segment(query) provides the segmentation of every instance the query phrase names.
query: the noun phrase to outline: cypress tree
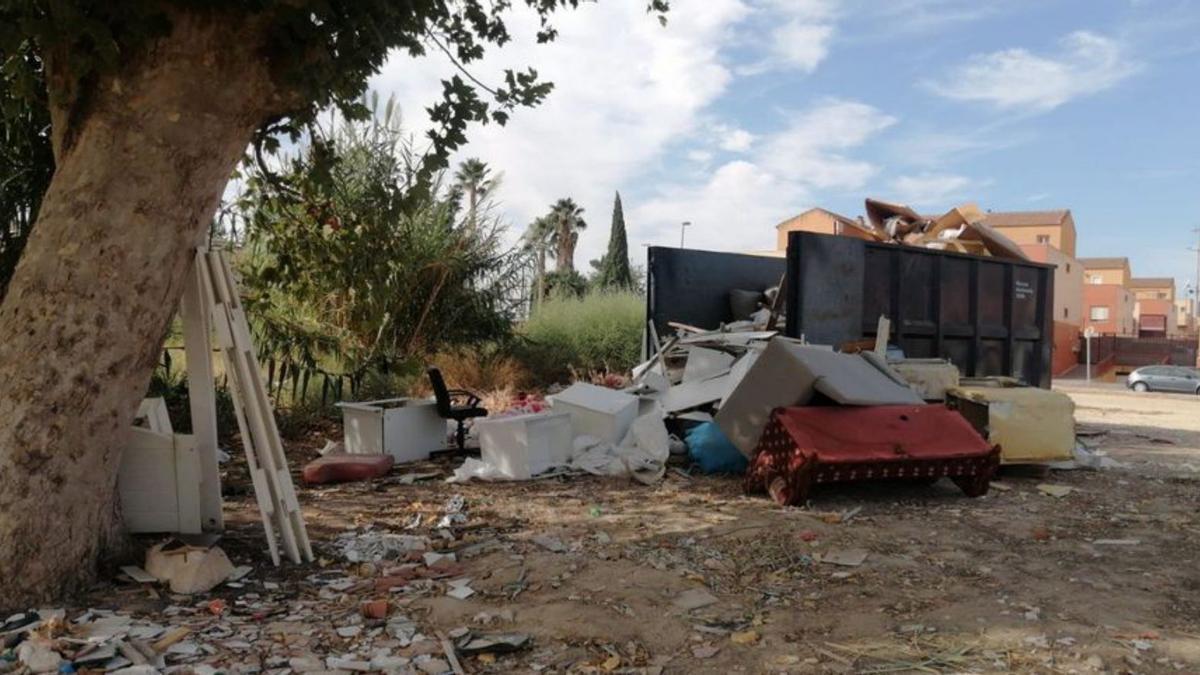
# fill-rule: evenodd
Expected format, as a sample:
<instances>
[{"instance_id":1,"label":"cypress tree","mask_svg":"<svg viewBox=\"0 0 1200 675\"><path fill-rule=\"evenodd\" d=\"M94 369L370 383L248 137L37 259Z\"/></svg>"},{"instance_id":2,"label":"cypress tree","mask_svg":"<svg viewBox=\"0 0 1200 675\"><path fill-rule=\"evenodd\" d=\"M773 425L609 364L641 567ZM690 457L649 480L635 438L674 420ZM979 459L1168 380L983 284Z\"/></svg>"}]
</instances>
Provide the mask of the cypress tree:
<instances>
[{"instance_id":1,"label":"cypress tree","mask_svg":"<svg viewBox=\"0 0 1200 675\"><path fill-rule=\"evenodd\" d=\"M597 285L602 288L627 289L633 287L633 278L629 263L627 240L622 205L619 192L615 196L609 242L607 250L601 264L597 280Z\"/></svg>"}]
</instances>

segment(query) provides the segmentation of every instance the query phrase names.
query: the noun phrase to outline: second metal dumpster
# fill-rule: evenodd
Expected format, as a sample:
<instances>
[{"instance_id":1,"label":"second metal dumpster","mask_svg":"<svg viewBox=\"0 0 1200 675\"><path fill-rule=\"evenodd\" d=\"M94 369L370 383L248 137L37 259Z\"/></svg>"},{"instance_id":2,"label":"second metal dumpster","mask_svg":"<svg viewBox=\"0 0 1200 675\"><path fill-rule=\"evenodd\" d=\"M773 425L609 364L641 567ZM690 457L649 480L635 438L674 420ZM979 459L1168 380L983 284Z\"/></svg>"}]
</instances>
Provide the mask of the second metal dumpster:
<instances>
[{"instance_id":1,"label":"second metal dumpster","mask_svg":"<svg viewBox=\"0 0 1200 675\"><path fill-rule=\"evenodd\" d=\"M976 256L803 232L789 234L787 260L787 335L831 345L873 337L881 314L891 319L891 341L901 347L908 357L943 357L953 362L965 376L1010 375L1036 386L1049 387L1051 379L1053 265Z\"/></svg>"}]
</instances>

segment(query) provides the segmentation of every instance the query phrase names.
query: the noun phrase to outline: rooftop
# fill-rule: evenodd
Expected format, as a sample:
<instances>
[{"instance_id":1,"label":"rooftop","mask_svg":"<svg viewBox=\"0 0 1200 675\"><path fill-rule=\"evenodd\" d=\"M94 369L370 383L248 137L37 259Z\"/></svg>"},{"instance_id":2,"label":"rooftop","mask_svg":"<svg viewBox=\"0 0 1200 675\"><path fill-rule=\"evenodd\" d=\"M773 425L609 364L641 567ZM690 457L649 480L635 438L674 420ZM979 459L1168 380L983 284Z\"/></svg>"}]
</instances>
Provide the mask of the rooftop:
<instances>
[{"instance_id":1,"label":"rooftop","mask_svg":"<svg viewBox=\"0 0 1200 675\"><path fill-rule=\"evenodd\" d=\"M1122 269L1129 265L1129 260L1125 257L1095 257L1091 258L1080 258L1079 261L1086 269Z\"/></svg>"},{"instance_id":2,"label":"rooftop","mask_svg":"<svg viewBox=\"0 0 1200 675\"><path fill-rule=\"evenodd\" d=\"M1134 278L1130 279L1129 286L1132 288L1174 288L1175 282L1173 278L1165 278L1143 277L1141 278Z\"/></svg>"},{"instance_id":3,"label":"rooftop","mask_svg":"<svg viewBox=\"0 0 1200 675\"><path fill-rule=\"evenodd\" d=\"M1058 225L1062 223L1071 212L1066 209L1058 210L1034 211L988 212L983 222L994 227L1012 227Z\"/></svg>"},{"instance_id":4,"label":"rooftop","mask_svg":"<svg viewBox=\"0 0 1200 675\"><path fill-rule=\"evenodd\" d=\"M804 215L814 211L822 212L841 222L855 226L859 226L859 222L854 219L820 207L814 207L804 211L781 222L776 225L777 229Z\"/></svg>"}]
</instances>

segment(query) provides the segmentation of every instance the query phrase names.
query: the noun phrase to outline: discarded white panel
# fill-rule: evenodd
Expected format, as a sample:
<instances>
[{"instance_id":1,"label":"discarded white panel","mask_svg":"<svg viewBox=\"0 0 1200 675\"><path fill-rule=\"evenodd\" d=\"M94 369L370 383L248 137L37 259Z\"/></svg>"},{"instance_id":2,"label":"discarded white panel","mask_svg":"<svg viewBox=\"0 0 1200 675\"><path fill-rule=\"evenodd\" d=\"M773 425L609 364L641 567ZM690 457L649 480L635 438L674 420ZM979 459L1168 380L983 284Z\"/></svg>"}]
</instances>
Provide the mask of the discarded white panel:
<instances>
[{"instance_id":1,"label":"discarded white panel","mask_svg":"<svg viewBox=\"0 0 1200 675\"><path fill-rule=\"evenodd\" d=\"M614 390L586 383L577 383L562 392L550 398L551 407L554 412L570 413L573 431L576 436L586 435L603 442L617 443L623 439L637 415L638 407L637 397Z\"/></svg>"},{"instance_id":2,"label":"discarded white panel","mask_svg":"<svg viewBox=\"0 0 1200 675\"><path fill-rule=\"evenodd\" d=\"M345 402L337 404L343 411L344 441L345 451L350 454L390 454L399 463L428 460L431 452L445 448L447 433L446 422L437 414L436 403L432 400L396 398L362 402Z\"/></svg>"},{"instance_id":3,"label":"discarded white panel","mask_svg":"<svg viewBox=\"0 0 1200 675\"><path fill-rule=\"evenodd\" d=\"M750 349L735 361L730 370L728 382L728 392L732 393L744 378L761 354L761 350L754 349Z\"/></svg>"},{"instance_id":4,"label":"discarded white panel","mask_svg":"<svg viewBox=\"0 0 1200 675\"><path fill-rule=\"evenodd\" d=\"M735 332L719 332L705 333L686 337L679 340L679 344L685 345L711 343L719 343L731 345L745 346L754 341L766 341L777 335L778 331L737 331Z\"/></svg>"},{"instance_id":5,"label":"discarded white panel","mask_svg":"<svg viewBox=\"0 0 1200 675\"><path fill-rule=\"evenodd\" d=\"M728 372L735 360L733 356L722 351L697 346L687 347L687 359L682 378L682 382L687 382L707 379Z\"/></svg>"},{"instance_id":6,"label":"discarded white panel","mask_svg":"<svg viewBox=\"0 0 1200 675\"><path fill-rule=\"evenodd\" d=\"M718 402L728 396L731 390L730 383L730 376L726 374L704 380L685 382L671 387L663 398L663 407L668 413L672 413L687 410L711 403Z\"/></svg>"},{"instance_id":7,"label":"discarded white panel","mask_svg":"<svg viewBox=\"0 0 1200 675\"><path fill-rule=\"evenodd\" d=\"M573 437L571 415L567 413L539 413L534 414L482 419L476 422L480 443L482 461L498 468L505 477L518 480L526 479L556 467L566 465L570 459Z\"/></svg>"},{"instance_id":8,"label":"discarded white panel","mask_svg":"<svg viewBox=\"0 0 1200 675\"><path fill-rule=\"evenodd\" d=\"M118 476L118 491L125 528L132 533L160 533L177 532L198 535L201 531L200 496L200 467L193 437L189 435L162 433L139 427L131 427L130 439L122 453Z\"/></svg>"}]
</instances>

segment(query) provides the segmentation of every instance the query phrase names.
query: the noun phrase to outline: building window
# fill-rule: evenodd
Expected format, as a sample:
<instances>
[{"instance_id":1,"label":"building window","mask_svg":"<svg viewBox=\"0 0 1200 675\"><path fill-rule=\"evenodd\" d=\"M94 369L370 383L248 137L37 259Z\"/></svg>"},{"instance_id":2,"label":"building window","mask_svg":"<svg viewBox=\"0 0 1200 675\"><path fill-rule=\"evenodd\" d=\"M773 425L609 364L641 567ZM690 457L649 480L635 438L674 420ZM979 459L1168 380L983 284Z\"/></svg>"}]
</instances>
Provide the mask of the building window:
<instances>
[{"instance_id":1,"label":"building window","mask_svg":"<svg viewBox=\"0 0 1200 675\"><path fill-rule=\"evenodd\" d=\"M1037 235L1037 240L1036 238L1038 244L1050 244L1050 235Z\"/></svg>"},{"instance_id":2,"label":"building window","mask_svg":"<svg viewBox=\"0 0 1200 675\"><path fill-rule=\"evenodd\" d=\"M1088 279L1088 283L1095 284L1093 285L1098 285L1102 283L1102 277L1099 275L1089 275Z\"/></svg>"},{"instance_id":3,"label":"building window","mask_svg":"<svg viewBox=\"0 0 1200 675\"><path fill-rule=\"evenodd\" d=\"M1063 309L1063 318L1068 320L1069 316L1069 308L1065 307Z\"/></svg>"},{"instance_id":4,"label":"building window","mask_svg":"<svg viewBox=\"0 0 1200 675\"><path fill-rule=\"evenodd\" d=\"M1105 306L1092 306L1090 309L1090 319L1093 321L1107 321L1109 318L1109 307Z\"/></svg>"},{"instance_id":5,"label":"building window","mask_svg":"<svg viewBox=\"0 0 1200 675\"><path fill-rule=\"evenodd\" d=\"M1071 272L1071 266L1069 262L1067 263L1066 264L1066 272L1069 273Z\"/></svg>"},{"instance_id":6,"label":"building window","mask_svg":"<svg viewBox=\"0 0 1200 675\"><path fill-rule=\"evenodd\" d=\"M1157 298L1160 299L1166 299L1167 295L1165 292L1158 292L1157 294Z\"/></svg>"}]
</instances>

